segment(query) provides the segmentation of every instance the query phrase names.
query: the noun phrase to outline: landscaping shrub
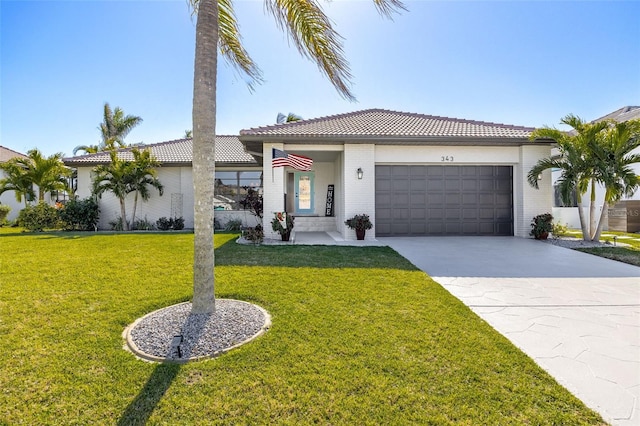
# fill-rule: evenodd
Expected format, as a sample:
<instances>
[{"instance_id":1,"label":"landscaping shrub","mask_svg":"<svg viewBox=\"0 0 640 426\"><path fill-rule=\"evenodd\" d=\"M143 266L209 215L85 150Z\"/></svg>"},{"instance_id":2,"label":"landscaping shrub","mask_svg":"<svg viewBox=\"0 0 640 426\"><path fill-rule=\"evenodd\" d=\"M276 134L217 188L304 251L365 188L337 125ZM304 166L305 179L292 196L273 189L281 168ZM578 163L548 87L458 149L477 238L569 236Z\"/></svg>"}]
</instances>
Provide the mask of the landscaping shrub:
<instances>
[{"instance_id":1,"label":"landscaping shrub","mask_svg":"<svg viewBox=\"0 0 640 426\"><path fill-rule=\"evenodd\" d=\"M122 217L118 216L115 220L109 222L109 224L111 228L111 230L116 231L122 231L125 229L124 226Z\"/></svg>"},{"instance_id":2,"label":"landscaping shrub","mask_svg":"<svg viewBox=\"0 0 640 426\"><path fill-rule=\"evenodd\" d=\"M6 224L6 219L11 209L11 207L7 205L4 205L0 204L0 227Z\"/></svg>"},{"instance_id":3,"label":"landscaping shrub","mask_svg":"<svg viewBox=\"0 0 640 426\"><path fill-rule=\"evenodd\" d=\"M225 226L225 230L229 232L237 232L241 231L242 227L242 220L240 219L232 219L227 222Z\"/></svg>"},{"instance_id":4,"label":"landscaping shrub","mask_svg":"<svg viewBox=\"0 0 640 426\"><path fill-rule=\"evenodd\" d=\"M159 230L167 231L168 230L180 230L184 229L184 217L172 218L161 217L156 221L156 225Z\"/></svg>"},{"instance_id":5,"label":"landscaping shrub","mask_svg":"<svg viewBox=\"0 0 640 426\"><path fill-rule=\"evenodd\" d=\"M28 206L21 210L18 217L18 221L19 225L30 231L40 232L46 229L54 229L58 227L58 211L53 207L43 202L41 202L34 206Z\"/></svg>"},{"instance_id":6,"label":"landscaping shrub","mask_svg":"<svg viewBox=\"0 0 640 426\"><path fill-rule=\"evenodd\" d=\"M60 219L63 223L64 230L92 231L96 231L99 218L99 207L97 202L92 198L86 198L82 200L73 199L66 202L66 203L62 208L58 210Z\"/></svg>"},{"instance_id":7,"label":"landscaping shrub","mask_svg":"<svg viewBox=\"0 0 640 426\"><path fill-rule=\"evenodd\" d=\"M559 223L553 223L552 226L552 230L551 232L554 238L558 238L563 236L567 234L568 229L568 225L563 225Z\"/></svg>"},{"instance_id":8,"label":"landscaping shrub","mask_svg":"<svg viewBox=\"0 0 640 426\"><path fill-rule=\"evenodd\" d=\"M135 230L145 230L149 231L150 230L154 230L155 228L154 224L148 220L146 215L144 219L139 219L135 220L133 228Z\"/></svg>"},{"instance_id":9,"label":"landscaping shrub","mask_svg":"<svg viewBox=\"0 0 640 426\"><path fill-rule=\"evenodd\" d=\"M263 242L264 238L264 234L262 226L259 224L255 227L249 227L243 231L243 237L247 240L252 242L255 244L259 244Z\"/></svg>"}]
</instances>

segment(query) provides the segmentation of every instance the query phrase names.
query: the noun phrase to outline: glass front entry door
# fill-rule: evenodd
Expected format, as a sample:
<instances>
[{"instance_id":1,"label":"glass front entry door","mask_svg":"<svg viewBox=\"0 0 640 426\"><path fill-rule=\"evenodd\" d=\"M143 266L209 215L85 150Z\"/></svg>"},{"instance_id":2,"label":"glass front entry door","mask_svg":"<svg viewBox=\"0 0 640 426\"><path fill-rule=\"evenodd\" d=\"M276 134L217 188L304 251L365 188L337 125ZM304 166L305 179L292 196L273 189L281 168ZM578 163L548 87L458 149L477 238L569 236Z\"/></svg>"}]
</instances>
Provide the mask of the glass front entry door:
<instances>
[{"instance_id":1,"label":"glass front entry door","mask_svg":"<svg viewBox=\"0 0 640 426\"><path fill-rule=\"evenodd\" d=\"M314 174L307 172L294 172L295 210L295 214L314 214Z\"/></svg>"}]
</instances>

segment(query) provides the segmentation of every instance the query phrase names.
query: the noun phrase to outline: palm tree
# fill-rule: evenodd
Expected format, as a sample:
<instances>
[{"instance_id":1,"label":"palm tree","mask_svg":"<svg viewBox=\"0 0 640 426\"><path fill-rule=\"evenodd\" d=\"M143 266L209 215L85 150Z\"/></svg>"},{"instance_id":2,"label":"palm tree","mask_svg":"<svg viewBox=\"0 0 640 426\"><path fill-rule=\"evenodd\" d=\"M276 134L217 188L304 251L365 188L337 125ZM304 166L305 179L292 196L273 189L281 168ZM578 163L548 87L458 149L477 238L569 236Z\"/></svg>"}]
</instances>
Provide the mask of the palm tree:
<instances>
[{"instance_id":1,"label":"palm tree","mask_svg":"<svg viewBox=\"0 0 640 426\"><path fill-rule=\"evenodd\" d=\"M150 197L149 185L157 189L162 197L164 188L158 179L155 168L159 166L159 162L153 157L148 149L141 151L134 147L131 151L134 157L131 184L130 190L135 193L131 223L135 223L135 216L137 207L138 195L143 201L147 201Z\"/></svg>"},{"instance_id":2,"label":"palm tree","mask_svg":"<svg viewBox=\"0 0 640 426\"><path fill-rule=\"evenodd\" d=\"M632 152L640 147L640 120L632 120L627 122L617 123L609 123L609 128L602 132L597 144L591 148L597 165L595 179L605 187L605 195L601 214L596 231L591 239L598 241L600 237L604 221L607 216L609 207L624 197L632 196L640 186L640 178L630 166L636 163L640 163L640 154Z\"/></svg>"},{"instance_id":3,"label":"palm tree","mask_svg":"<svg viewBox=\"0 0 640 426\"><path fill-rule=\"evenodd\" d=\"M143 120L141 117L130 115L125 116L123 110L117 106L113 111L108 103L104 103L103 122L99 124L98 128L101 133L101 142L97 145L81 145L74 148L73 153L75 156L78 151L83 151L87 154L91 154L107 150L111 148L120 147L125 147L124 139L133 128L140 124Z\"/></svg>"},{"instance_id":4,"label":"palm tree","mask_svg":"<svg viewBox=\"0 0 640 426\"><path fill-rule=\"evenodd\" d=\"M277 118L277 124L282 124L299 121L302 120L302 117L298 115L291 112L287 115L282 114L284 113L278 113Z\"/></svg>"},{"instance_id":5,"label":"palm tree","mask_svg":"<svg viewBox=\"0 0 640 426\"><path fill-rule=\"evenodd\" d=\"M628 165L639 162L639 156L630 152L639 146L638 137L639 131L637 122L620 123L613 125L607 121L588 123L573 115L568 115L560 121L573 128L573 132L564 132L548 127L537 129L531 135L532 139L552 139L557 142L560 156L540 160L528 173L527 180L533 187L538 188L538 175L543 171L550 168L559 168L561 172L558 184L563 202L568 204L574 192L576 195L579 215L584 241L598 241L609 204L618 201L622 196L632 194L638 187L638 179ZM599 220L596 216L596 185L599 183L605 186L605 199ZM590 191L589 223L585 219L582 207L583 195Z\"/></svg>"},{"instance_id":6,"label":"palm tree","mask_svg":"<svg viewBox=\"0 0 640 426\"><path fill-rule=\"evenodd\" d=\"M16 201L20 203L24 197L25 207L27 207L29 201L35 200L35 193L31 182L26 174L26 170L25 167L15 161L15 158L4 163L0 164L0 170L4 171L5 178L0 179L0 194L9 191L14 191L15 195Z\"/></svg>"},{"instance_id":7,"label":"palm tree","mask_svg":"<svg viewBox=\"0 0 640 426\"><path fill-rule=\"evenodd\" d=\"M133 161L125 160L118 157L118 151L113 148L109 150L111 162L107 164L98 165L93 170L94 175L92 193L100 199L105 192L111 192L119 201L123 230L128 231L135 218L138 194L145 202L150 196L148 185L155 187L162 196L164 188L157 178L155 168L159 164L151 155L149 150L141 151L134 147L131 151L134 157ZM126 211L126 198L131 192L135 192L132 221L128 221Z\"/></svg>"},{"instance_id":8,"label":"palm tree","mask_svg":"<svg viewBox=\"0 0 640 426\"><path fill-rule=\"evenodd\" d=\"M125 200L130 191L131 178L133 171L132 163L119 158L115 149L110 149L111 162L108 164L103 164L96 166L93 170L94 175L92 183L92 193L100 199L103 193L110 192L119 200L123 230L129 230L129 226L126 214L126 205Z\"/></svg>"},{"instance_id":9,"label":"palm tree","mask_svg":"<svg viewBox=\"0 0 640 426\"><path fill-rule=\"evenodd\" d=\"M193 110L193 177L195 202L194 214L194 293L192 309L194 313L209 313L215 311L213 230L215 155L216 85L218 50L237 69L249 77L249 88L255 82L261 81L261 72L242 46L238 27L231 0L189 0L193 10L197 12ZM265 0L266 8L274 17L279 27L286 30L290 39L302 55L315 62L341 95L349 100L355 100L348 83L351 77L347 61L344 57L340 36L333 28L329 19L314 0ZM399 0L373 0L379 11L387 17L404 6Z\"/></svg>"},{"instance_id":10,"label":"palm tree","mask_svg":"<svg viewBox=\"0 0 640 426\"><path fill-rule=\"evenodd\" d=\"M34 186L38 186L38 202L44 202L44 196L47 192L58 191L66 191L70 193L73 191L68 184L68 179L72 173L70 169L66 167L62 161L63 153L57 153L46 157L37 149L32 149L27 152L27 158L17 157L8 161L15 166L8 166L10 175L18 179L13 182L14 187L17 182L20 193L33 196L33 189L25 191L25 185ZM18 172L20 168L23 172Z\"/></svg>"}]
</instances>

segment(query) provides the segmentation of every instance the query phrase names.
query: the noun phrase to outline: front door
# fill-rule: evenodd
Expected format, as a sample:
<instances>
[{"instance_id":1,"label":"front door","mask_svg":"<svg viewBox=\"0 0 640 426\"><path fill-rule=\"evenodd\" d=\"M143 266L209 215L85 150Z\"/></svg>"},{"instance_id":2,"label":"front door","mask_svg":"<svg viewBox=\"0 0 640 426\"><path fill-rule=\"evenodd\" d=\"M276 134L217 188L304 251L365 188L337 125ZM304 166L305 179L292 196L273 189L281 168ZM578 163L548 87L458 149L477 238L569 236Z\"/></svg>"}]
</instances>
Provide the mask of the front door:
<instances>
[{"instance_id":1,"label":"front door","mask_svg":"<svg viewBox=\"0 0 640 426\"><path fill-rule=\"evenodd\" d=\"M311 172L294 172L295 210L295 214L314 214L314 174Z\"/></svg>"}]
</instances>

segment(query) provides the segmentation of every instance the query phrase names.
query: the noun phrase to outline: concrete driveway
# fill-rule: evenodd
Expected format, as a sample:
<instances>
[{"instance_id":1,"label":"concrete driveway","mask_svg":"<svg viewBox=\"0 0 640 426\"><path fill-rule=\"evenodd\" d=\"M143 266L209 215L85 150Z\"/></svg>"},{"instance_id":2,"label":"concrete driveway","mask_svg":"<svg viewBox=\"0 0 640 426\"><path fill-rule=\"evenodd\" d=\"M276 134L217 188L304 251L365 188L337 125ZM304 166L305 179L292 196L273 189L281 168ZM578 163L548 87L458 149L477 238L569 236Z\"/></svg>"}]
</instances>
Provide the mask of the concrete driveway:
<instances>
[{"instance_id":1,"label":"concrete driveway","mask_svg":"<svg viewBox=\"0 0 640 426\"><path fill-rule=\"evenodd\" d=\"M589 407L599 412L605 420L615 425L640 425L640 268L528 239L509 237L422 237L390 238L377 238L388 245L422 269L527 354Z\"/></svg>"}]
</instances>

